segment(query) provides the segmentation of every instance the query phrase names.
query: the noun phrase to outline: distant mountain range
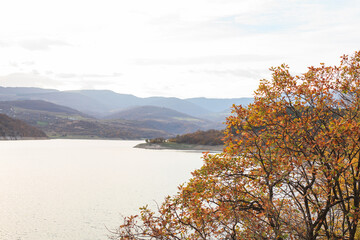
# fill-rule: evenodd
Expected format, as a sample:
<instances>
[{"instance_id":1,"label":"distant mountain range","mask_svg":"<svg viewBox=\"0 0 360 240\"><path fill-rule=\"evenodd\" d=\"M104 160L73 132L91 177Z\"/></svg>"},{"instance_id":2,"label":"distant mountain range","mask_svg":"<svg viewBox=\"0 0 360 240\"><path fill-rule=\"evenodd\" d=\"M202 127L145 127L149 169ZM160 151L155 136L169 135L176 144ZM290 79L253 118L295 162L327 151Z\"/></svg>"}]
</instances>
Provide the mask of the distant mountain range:
<instances>
[{"instance_id":1,"label":"distant mountain range","mask_svg":"<svg viewBox=\"0 0 360 240\"><path fill-rule=\"evenodd\" d=\"M234 104L246 105L252 102L251 98L218 99L200 98L181 99L177 98L156 97L142 98L127 94L120 94L107 90L94 90L60 91L51 89L31 88L10 88L0 87L0 112L22 120L45 131L50 137L73 136L135 139L136 138L169 137L200 130L219 129L225 128L222 124L230 113L230 107Z\"/></svg>"},{"instance_id":2,"label":"distant mountain range","mask_svg":"<svg viewBox=\"0 0 360 240\"><path fill-rule=\"evenodd\" d=\"M88 115L84 114L81 112L68 107L63 106L54 104L52 103L41 100L20 100L16 101L0 101L0 107L5 113L5 111L9 113L11 112L11 108L19 108L26 109L34 111L46 112L59 113L65 113L71 115L77 115L85 117L89 117Z\"/></svg>"},{"instance_id":3,"label":"distant mountain range","mask_svg":"<svg viewBox=\"0 0 360 240\"><path fill-rule=\"evenodd\" d=\"M193 98L185 99L161 97L156 97L142 98L127 94L121 94L108 90L87 90L65 91L60 91L51 89L31 88L22 88L0 87L0 101L25 100L42 100L69 107L98 118L108 115L121 110L138 106L153 106L169 108L195 117L200 117L217 113L222 113L228 111L233 104L240 105L238 104L246 105L252 102L252 98L237 98L225 99L203 98Z\"/></svg>"},{"instance_id":4,"label":"distant mountain range","mask_svg":"<svg viewBox=\"0 0 360 240\"><path fill-rule=\"evenodd\" d=\"M140 107L135 107L123 110L109 115L104 118L109 119L115 119L138 120L178 120L194 122L195 121L203 122L205 121L187 114L183 113L167 108L163 107L151 106L138 106Z\"/></svg>"}]
</instances>

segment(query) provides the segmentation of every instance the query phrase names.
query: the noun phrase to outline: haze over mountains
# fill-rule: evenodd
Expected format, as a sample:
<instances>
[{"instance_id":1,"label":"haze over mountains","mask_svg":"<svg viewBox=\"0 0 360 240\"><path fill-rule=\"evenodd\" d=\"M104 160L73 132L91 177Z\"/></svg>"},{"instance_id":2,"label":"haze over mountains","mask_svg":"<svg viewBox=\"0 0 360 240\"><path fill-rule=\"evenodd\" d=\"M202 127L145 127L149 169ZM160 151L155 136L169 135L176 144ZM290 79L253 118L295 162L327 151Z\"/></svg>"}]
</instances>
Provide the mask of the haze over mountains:
<instances>
[{"instance_id":1,"label":"haze over mountains","mask_svg":"<svg viewBox=\"0 0 360 240\"><path fill-rule=\"evenodd\" d=\"M121 94L108 90L90 90L60 91L51 89L31 88L10 88L0 87L0 112L22 120L45 131L50 136L73 136L119 138L133 139L138 138L166 137L201 130L225 128L222 124L230 112L230 107L234 104L246 105L251 102L252 98L218 99L198 98L182 99L176 98L156 97L142 98L127 94Z\"/></svg>"}]
</instances>

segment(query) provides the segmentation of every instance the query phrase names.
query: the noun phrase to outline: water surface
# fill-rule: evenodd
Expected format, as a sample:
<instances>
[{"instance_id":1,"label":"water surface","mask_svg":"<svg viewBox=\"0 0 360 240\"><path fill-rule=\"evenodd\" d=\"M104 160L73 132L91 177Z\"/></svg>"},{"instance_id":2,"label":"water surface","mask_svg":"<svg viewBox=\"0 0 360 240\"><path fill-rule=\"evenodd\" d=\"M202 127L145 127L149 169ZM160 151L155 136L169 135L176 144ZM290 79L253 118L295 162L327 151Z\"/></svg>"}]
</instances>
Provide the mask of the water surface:
<instances>
[{"instance_id":1,"label":"water surface","mask_svg":"<svg viewBox=\"0 0 360 240\"><path fill-rule=\"evenodd\" d=\"M190 172L202 165L201 152L191 152L168 150L149 150L133 148L139 141L83 140L38 140L36 141L0 141L0 239L5 240L94 240L107 239L108 232L105 228L114 229L121 221L121 215L137 214L139 207L148 204L154 206L154 201L161 202L165 196L176 193L178 185L184 182L191 177Z\"/></svg>"}]
</instances>

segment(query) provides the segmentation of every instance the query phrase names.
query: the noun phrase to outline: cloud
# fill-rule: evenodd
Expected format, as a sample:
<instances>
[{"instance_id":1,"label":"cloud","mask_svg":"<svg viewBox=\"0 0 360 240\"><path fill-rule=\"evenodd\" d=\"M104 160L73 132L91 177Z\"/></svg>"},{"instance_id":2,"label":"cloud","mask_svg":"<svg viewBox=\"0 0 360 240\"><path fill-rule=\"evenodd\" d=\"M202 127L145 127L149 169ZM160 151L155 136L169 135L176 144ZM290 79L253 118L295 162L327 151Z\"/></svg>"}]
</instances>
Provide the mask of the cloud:
<instances>
[{"instance_id":1,"label":"cloud","mask_svg":"<svg viewBox=\"0 0 360 240\"><path fill-rule=\"evenodd\" d=\"M116 72L112 74L82 74L66 73L62 73L56 74L57 77L64 78L109 78L118 77L123 75L122 73L118 73Z\"/></svg>"},{"instance_id":2,"label":"cloud","mask_svg":"<svg viewBox=\"0 0 360 240\"><path fill-rule=\"evenodd\" d=\"M24 61L19 64L30 66L35 65L35 61Z\"/></svg>"},{"instance_id":3,"label":"cloud","mask_svg":"<svg viewBox=\"0 0 360 240\"><path fill-rule=\"evenodd\" d=\"M0 47L7 47L9 44L8 43L4 41L0 41Z\"/></svg>"},{"instance_id":4,"label":"cloud","mask_svg":"<svg viewBox=\"0 0 360 240\"><path fill-rule=\"evenodd\" d=\"M262 68L261 70L259 69L256 70L252 69L230 69L220 70L206 69L204 70L189 70L190 73L203 74L203 73L207 74L220 76L225 75L231 75L237 77L241 77L255 79L260 79L267 71L265 72Z\"/></svg>"},{"instance_id":5,"label":"cloud","mask_svg":"<svg viewBox=\"0 0 360 240\"><path fill-rule=\"evenodd\" d=\"M11 66L16 68L20 68L22 66L31 66L35 65L35 61L23 61L19 62L15 61L12 61L8 64Z\"/></svg>"},{"instance_id":6,"label":"cloud","mask_svg":"<svg viewBox=\"0 0 360 240\"><path fill-rule=\"evenodd\" d=\"M59 82L53 79L41 75L36 71L32 71L34 72L26 73L21 73L21 72L9 74L4 76L0 76L0 84L1 86L10 87L55 87L59 86Z\"/></svg>"},{"instance_id":7,"label":"cloud","mask_svg":"<svg viewBox=\"0 0 360 240\"><path fill-rule=\"evenodd\" d=\"M48 50L52 47L57 46L70 46L72 45L64 41L51 39L43 38L41 39L35 39L19 41L18 44L22 47L28 50L33 51L44 51Z\"/></svg>"},{"instance_id":8,"label":"cloud","mask_svg":"<svg viewBox=\"0 0 360 240\"><path fill-rule=\"evenodd\" d=\"M79 76L77 74L69 73L60 73L55 75L58 77L63 78L74 78Z\"/></svg>"},{"instance_id":9,"label":"cloud","mask_svg":"<svg viewBox=\"0 0 360 240\"><path fill-rule=\"evenodd\" d=\"M208 64L214 64L229 63L248 62L252 61L253 62L259 62L264 61L273 60L277 58L276 56L258 55L252 54L243 54L241 55L227 55L209 56L189 58L166 59L138 59L134 61L135 64L142 65L185 65Z\"/></svg>"}]
</instances>

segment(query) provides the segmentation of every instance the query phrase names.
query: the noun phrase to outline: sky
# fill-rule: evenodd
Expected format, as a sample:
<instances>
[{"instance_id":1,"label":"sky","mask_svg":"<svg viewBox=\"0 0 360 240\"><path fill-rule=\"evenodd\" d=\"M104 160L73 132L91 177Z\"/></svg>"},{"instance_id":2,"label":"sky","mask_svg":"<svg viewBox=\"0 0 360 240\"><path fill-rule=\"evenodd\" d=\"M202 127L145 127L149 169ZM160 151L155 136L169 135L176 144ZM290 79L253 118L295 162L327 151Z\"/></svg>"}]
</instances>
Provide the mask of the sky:
<instances>
[{"instance_id":1,"label":"sky","mask_svg":"<svg viewBox=\"0 0 360 240\"><path fill-rule=\"evenodd\" d=\"M271 75L269 68L284 63L288 64L293 75L307 72L307 67L317 66L321 63L328 65L339 65L340 56L360 50L360 0L175 0L5 0L0 2L0 86L9 87L37 87L64 90L91 89L107 89L120 93L131 94L141 97L158 96L188 98L193 97L226 98L251 97L257 88L260 79L270 79Z\"/></svg>"}]
</instances>

